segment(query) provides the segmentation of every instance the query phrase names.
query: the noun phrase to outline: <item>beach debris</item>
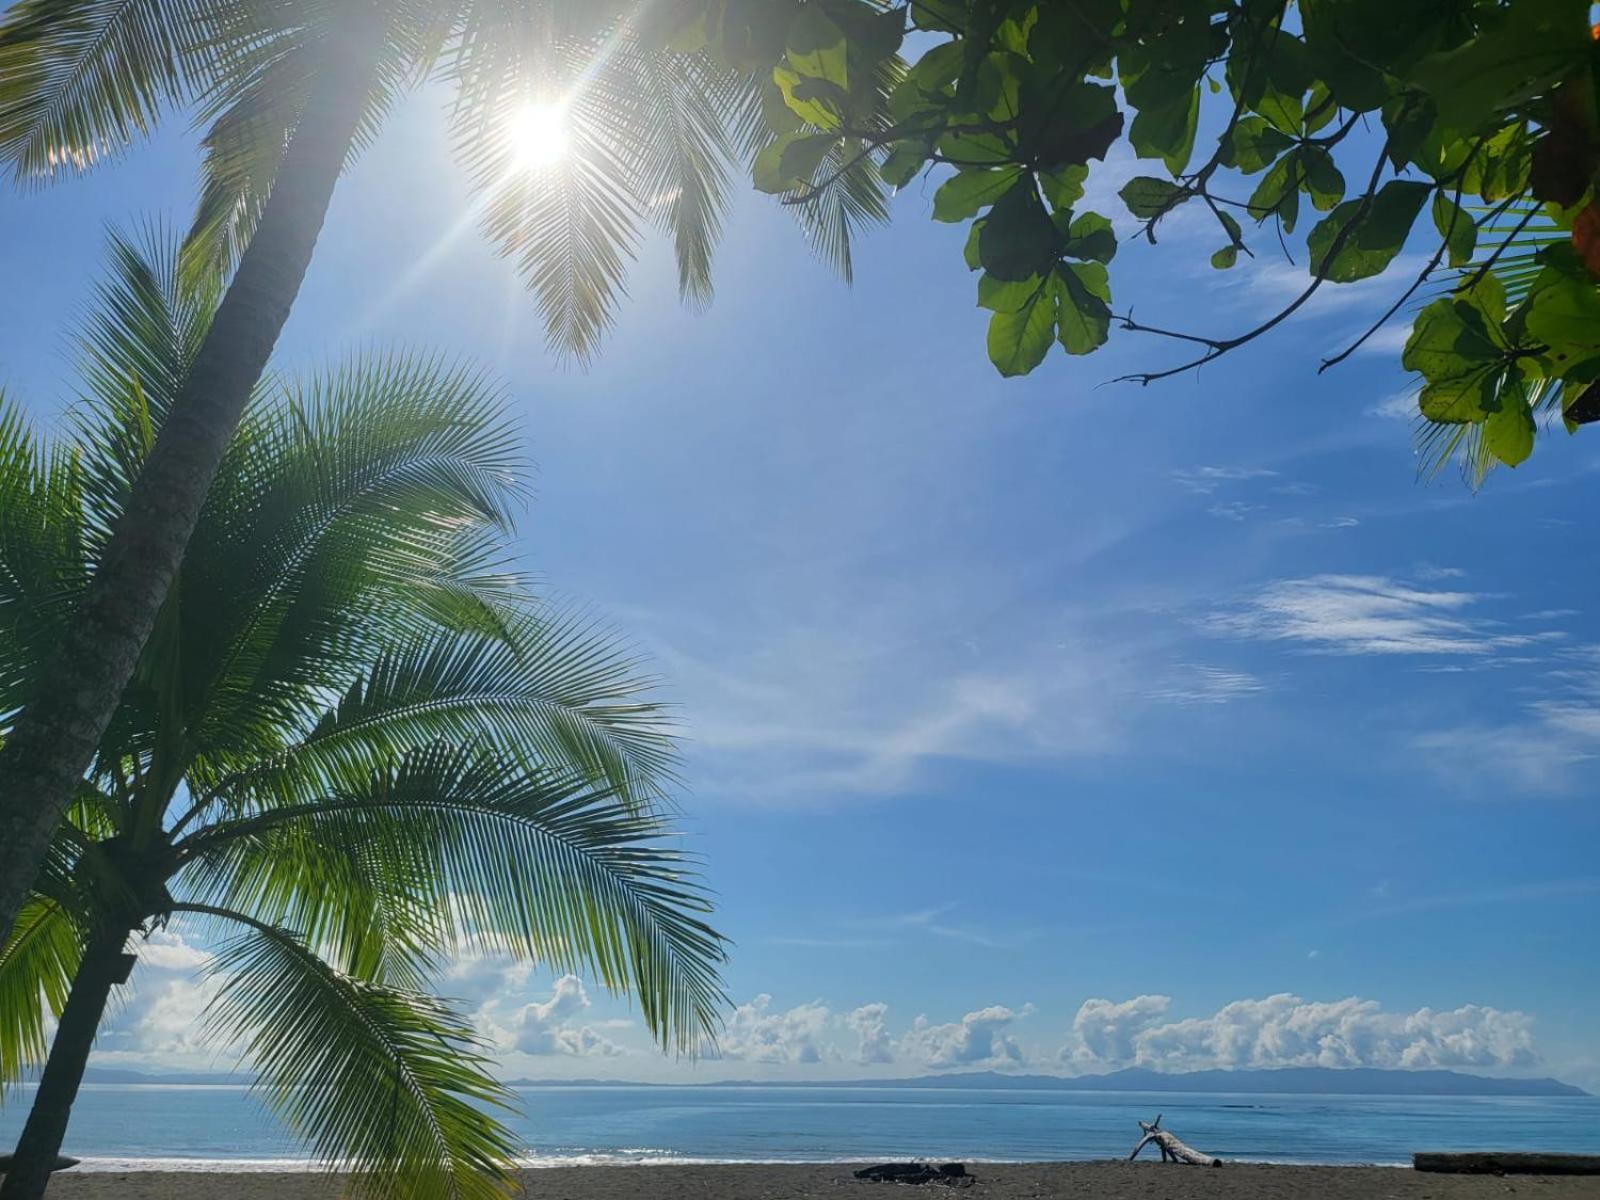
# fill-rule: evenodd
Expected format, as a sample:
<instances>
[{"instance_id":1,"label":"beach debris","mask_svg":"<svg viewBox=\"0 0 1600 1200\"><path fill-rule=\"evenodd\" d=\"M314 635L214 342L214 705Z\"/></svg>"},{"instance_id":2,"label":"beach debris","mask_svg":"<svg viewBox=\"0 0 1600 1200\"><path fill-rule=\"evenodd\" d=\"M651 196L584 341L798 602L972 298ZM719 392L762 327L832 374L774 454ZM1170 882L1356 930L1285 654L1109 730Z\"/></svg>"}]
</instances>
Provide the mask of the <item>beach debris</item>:
<instances>
[{"instance_id":1,"label":"beach debris","mask_svg":"<svg viewBox=\"0 0 1600 1200\"><path fill-rule=\"evenodd\" d=\"M934 1184L957 1187L970 1186L975 1180L962 1163L946 1163L938 1166L919 1162L903 1162L879 1164L856 1170L854 1174L856 1178L872 1182L885 1182L915 1185Z\"/></svg>"},{"instance_id":2,"label":"beach debris","mask_svg":"<svg viewBox=\"0 0 1600 1200\"><path fill-rule=\"evenodd\" d=\"M1130 1161L1137 1157L1144 1147L1152 1142L1158 1146L1163 1161L1174 1161L1189 1165L1219 1167L1223 1165L1222 1159L1194 1150L1168 1131L1160 1128L1161 1114L1157 1114L1155 1121L1138 1123L1144 1135L1129 1155Z\"/></svg>"},{"instance_id":3,"label":"beach debris","mask_svg":"<svg viewBox=\"0 0 1600 1200\"><path fill-rule=\"evenodd\" d=\"M1413 1155L1413 1168L1423 1172L1478 1174L1600 1175L1600 1155L1528 1152L1418 1152Z\"/></svg>"},{"instance_id":4,"label":"beach debris","mask_svg":"<svg viewBox=\"0 0 1600 1200\"><path fill-rule=\"evenodd\" d=\"M58 1154L51 1168L51 1172L63 1171L79 1164L79 1159ZM0 1157L0 1175L6 1174L9 1170L14 1156L9 1153L2 1153Z\"/></svg>"}]
</instances>

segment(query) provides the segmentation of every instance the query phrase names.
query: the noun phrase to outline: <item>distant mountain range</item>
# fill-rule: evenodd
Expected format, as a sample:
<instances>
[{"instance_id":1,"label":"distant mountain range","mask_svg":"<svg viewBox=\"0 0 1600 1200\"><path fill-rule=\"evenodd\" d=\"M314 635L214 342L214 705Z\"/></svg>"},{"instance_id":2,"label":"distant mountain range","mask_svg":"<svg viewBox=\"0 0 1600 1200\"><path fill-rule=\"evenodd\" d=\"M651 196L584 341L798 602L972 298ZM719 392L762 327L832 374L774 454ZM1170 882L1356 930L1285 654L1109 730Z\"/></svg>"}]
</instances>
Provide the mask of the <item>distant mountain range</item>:
<instances>
[{"instance_id":1,"label":"distant mountain range","mask_svg":"<svg viewBox=\"0 0 1600 1200\"><path fill-rule=\"evenodd\" d=\"M1221 1093L1424 1096L1586 1096L1585 1090L1550 1078L1493 1078L1442 1070L1287 1068L1263 1070L1208 1070L1184 1073L1164 1073L1132 1067L1106 1074L1069 1077L981 1072L945 1074L890 1080L761 1082L733 1081L700 1086L859 1087L1143 1092L1160 1093ZM85 1074L85 1082L108 1084L223 1084L248 1082L247 1076L195 1073L149 1074L130 1070L89 1067ZM511 1080L512 1086L639 1086L617 1080Z\"/></svg>"}]
</instances>

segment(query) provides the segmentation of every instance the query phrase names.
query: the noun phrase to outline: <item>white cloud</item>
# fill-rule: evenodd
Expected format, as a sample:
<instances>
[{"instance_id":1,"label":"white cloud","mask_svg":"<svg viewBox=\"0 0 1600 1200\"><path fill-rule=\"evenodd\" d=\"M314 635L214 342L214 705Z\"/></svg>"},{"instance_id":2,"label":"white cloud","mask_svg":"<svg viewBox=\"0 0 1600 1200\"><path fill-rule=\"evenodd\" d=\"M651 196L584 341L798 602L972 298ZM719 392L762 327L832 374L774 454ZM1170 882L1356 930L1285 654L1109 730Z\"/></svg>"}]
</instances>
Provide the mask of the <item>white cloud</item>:
<instances>
[{"instance_id":1,"label":"white cloud","mask_svg":"<svg viewBox=\"0 0 1600 1200\"><path fill-rule=\"evenodd\" d=\"M1276 471L1263 468L1235 466L1199 466L1172 471L1171 476L1181 487L1196 494L1209 495L1226 483L1278 477Z\"/></svg>"},{"instance_id":2,"label":"white cloud","mask_svg":"<svg viewBox=\"0 0 1600 1200\"><path fill-rule=\"evenodd\" d=\"M1488 620L1472 617L1467 612L1486 598L1475 593L1431 589L1385 576L1327 575L1277 581L1259 590L1236 609L1213 614L1207 623L1213 631L1245 638L1297 642L1327 653L1354 655L1414 654L1482 656L1513 648L1523 648L1561 638L1560 632L1516 633Z\"/></svg>"},{"instance_id":3,"label":"white cloud","mask_svg":"<svg viewBox=\"0 0 1600 1200\"><path fill-rule=\"evenodd\" d=\"M614 1056L624 1053L623 1049L600 1034L592 1026L580 1024L574 1020L592 1006L583 982L576 976L567 973L556 980L549 998L545 1001L524 1005L515 1017L512 1027L515 1048L523 1053L537 1056L557 1054L577 1056Z\"/></svg>"},{"instance_id":4,"label":"white cloud","mask_svg":"<svg viewBox=\"0 0 1600 1200\"><path fill-rule=\"evenodd\" d=\"M782 1012L772 1012L770 994L762 993L747 1003L736 1007L719 1042L718 1054L720 1058L772 1064L816 1064L833 1055L833 1050L825 1039L831 1019L830 1010L819 1001L800 1005Z\"/></svg>"},{"instance_id":5,"label":"white cloud","mask_svg":"<svg viewBox=\"0 0 1600 1200\"><path fill-rule=\"evenodd\" d=\"M1162 996L1141 996L1117 1005L1107 1000L1090 1000L1080 1010L1061 1059L1080 1069L1101 1070L1137 1066L1169 1071L1313 1066L1330 1067L1523 1069L1537 1065L1528 1015L1470 1004L1450 1011L1385 1012L1377 1002L1354 997L1320 1003L1285 993L1231 1002L1207 1017L1166 1021L1169 999Z\"/></svg>"},{"instance_id":6,"label":"white cloud","mask_svg":"<svg viewBox=\"0 0 1600 1200\"><path fill-rule=\"evenodd\" d=\"M190 944L180 934L164 929L156 929L149 933L142 941L136 942L132 949L138 954L141 962L147 965L165 970L192 971L205 967L212 961L213 955L208 951Z\"/></svg>"},{"instance_id":7,"label":"white cloud","mask_svg":"<svg viewBox=\"0 0 1600 1200\"><path fill-rule=\"evenodd\" d=\"M1023 1065L1027 1059L1021 1047L1007 1032L1015 1022L1033 1012L1031 1004L1018 1011L999 1005L992 1005L966 1014L959 1022L934 1025L924 1016L918 1016L900 1042L901 1055L933 1069L947 1069L955 1067L1011 1068Z\"/></svg>"},{"instance_id":8,"label":"white cloud","mask_svg":"<svg viewBox=\"0 0 1600 1200\"><path fill-rule=\"evenodd\" d=\"M1262 510L1262 506L1250 504L1238 501L1223 501L1209 506L1206 511L1210 515L1217 518L1236 522L1243 522L1250 513Z\"/></svg>"},{"instance_id":9,"label":"white cloud","mask_svg":"<svg viewBox=\"0 0 1600 1200\"><path fill-rule=\"evenodd\" d=\"M1261 680L1250 673L1201 664L1182 664L1162 683L1147 693L1150 699L1182 705L1220 705L1261 693L1265 688Z\"/></svg>"},{"instance_id":10,"label":"white cloud","mask_svg":"<svg viewBox=\"0 0 1600 1200\"><path fill-rule=\"evenodd\" d=\"M1165 995L1145 994L1120 1002L1097 998L1087 1000L1080 1006L1073 1023L1071 1040L1061 1053L1062 1061L1085 1068L1099 1068L1109 1064L1126 1065L1136 1060L1136 1036L1163 1021L1170 1007L1171 998Z\"/></svg>"},{"instance_id":11,"label":"white cloud","mask_svg":"<svg viewBox=\"0 0 1600 1200\"><path fill-rule=\"evenodd\" d=\"M1414 388L1391 394L1366 409L1366 414L1390 420L1410 422L1417 420L1419 416L1417 394Z\"/></svg>"},{"instance_id":12,"label":"white cloud","mask_svg":"<svg viewBox=\"0 0 1600 1200\"><path fill-rule=\"evenodd\" d=\"M1522 790L1561 792L1588 784L1593 761L1600 756L1600 647L1586 646L1569 649L1557 659L1557 668L1546 671L1540 698L1523 703L1520 712L1495 722L1476 722L1418 733L1410 741L1419 758L1438 774L1467 786L1481 787L1485 781Z\"/></svg>"},{"instance_id":13,"label":"white cloud","mask_svg":"<svg viewBox=\"0 0 1600 1200\"><path fill-rule=\"evenodd\" d=\"M845 1024L857 1035L856 1061L863 1064L887 1063L894 1060L893 1042L888 1032L886 1017L888 1006L881 1002L873 1002L859 1007L845 1016Z\"/></svg>"}]
</instances>

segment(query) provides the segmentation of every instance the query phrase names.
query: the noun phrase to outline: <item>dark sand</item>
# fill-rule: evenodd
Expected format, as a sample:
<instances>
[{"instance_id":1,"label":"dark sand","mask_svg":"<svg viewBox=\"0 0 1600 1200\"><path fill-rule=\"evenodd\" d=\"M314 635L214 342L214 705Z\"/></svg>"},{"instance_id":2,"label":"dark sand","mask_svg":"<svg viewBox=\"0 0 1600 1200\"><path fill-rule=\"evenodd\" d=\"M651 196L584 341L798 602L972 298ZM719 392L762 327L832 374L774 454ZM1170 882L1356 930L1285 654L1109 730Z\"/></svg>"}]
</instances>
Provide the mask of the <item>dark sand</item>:
<instances>
[{"instance_id":1,"label":"dark sand","mask_svg":"<svg viewBox=\"0 0 1600 1200\"><path fill-rule=\"evenodd\" d=\"M1054 1164L972 1164L976 1184L966 1188L866 1183L852 1178L852 1165L587 1166L539 1169L518 1173L525 1195L540 1200L912 1200L1031 1200L1054 1197L1105 1200L1456 1200L1600 1200L1600 1177L1468 1176L1417 1173L1407 1168L1293 1166L1229 1164L1217 1170L1158 1163L1107 1162ZM69 1171L54 1178L49 1189L50 1200L111 1200L119 1198L158 1200L329 1200L341 1191L337 1177L287 1173L132 1172L79 1174Z\"/></svg>"}]
</instances>

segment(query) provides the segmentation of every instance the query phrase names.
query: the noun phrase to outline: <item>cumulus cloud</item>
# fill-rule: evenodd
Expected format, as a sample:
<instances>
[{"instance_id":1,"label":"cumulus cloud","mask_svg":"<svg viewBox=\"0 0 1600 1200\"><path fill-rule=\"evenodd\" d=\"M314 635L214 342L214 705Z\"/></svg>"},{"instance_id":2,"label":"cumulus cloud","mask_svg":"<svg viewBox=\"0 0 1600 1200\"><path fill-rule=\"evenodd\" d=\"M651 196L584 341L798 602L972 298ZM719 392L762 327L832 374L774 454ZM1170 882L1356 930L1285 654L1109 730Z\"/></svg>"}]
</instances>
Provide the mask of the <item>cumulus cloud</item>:
<instances>
[{"instance_id":1,"label":"cumulus cloud","mask_svg":"<svg viewBox=\"0 0 1600 1200\"><path fill-rule=\"evenodd\" d=\"M820 1002L812 1002L779 1012L771 1011L772 997L763 992L748 1003L736 1007L729 1019L719 1045L719 1054L721 1058L764 1063L816 1064L833 1055L825 1037L831 1018L830 1010Z\"/></svg>"},{"instance_id":2,"label":"cumulus cloud","mask_svg":"<svg viewBox=\"0 0 1600 1200\"><path fill-rule=\"evenodd\" d=\"M155 929L135 948L142 963L165 970L191 971L206 967L212 960L212 953L190 944L180 934L164 929Z\"/></svg>"},{"instance_id":3,"label":"cumulus cloud","mask_svg":"<svg viewBox=\"0 0 1600 1200\"><path fill-rule=\"evenodd\" d=\"M592 1005L582 980L568 973L556 980L549 1000L523 1005L513 1023L514 1045L517 1050L532 1055L615 1056L625 1051L588 1025L580 1025L575 1020Z\"/></svg>"},{"instance_id":4,"label":"cumulus cloud","mask_svg":"<svg viewBox=\"0 0 1600 1200\"><path fill-rule=\"evenodd\" d=\"M1000 1005L992 1005L966 1014L959 1022L934 1025L924 1016L918 1016L900 1042L902 1055L932 1068L979 1067L998 1069L1020 1066L1027 1060L1022 1048L1007 1032L1017 1020L1032 1013L1032 1005L1026 1005L1019 1012Z\"/></svg>"},{"instance_id":5,"label":"cumulus cloud","mask_svg":"<svg viewBox=\"0 0 1600 1200\"><path fill-rule=\"evenodd\" d=\"M1207 1017L1166 1020L1170 998L1148 995L1117 1003L1101 999L1087 1000L1078 1013L1061 1059L1081 1070L1100 1070L1134 1066L1173 1071L1311 1066L1330 1067L1522 1069L1536 1064L1529 1016L1522 1013L1472 1005L1444 1012L1426 1008L1400 1013L1384 1011L1378 1002L1354 997L1330 1002L1309 1001L1284 992L1263 998L1233 1001Z\"/></svg>"},{"instance_id":6,"label":"cumulus cloud","mask_svg":"<svg viewBox=\"0 0 1600 1200\"><path fill-rule=\"evenodd\" d=\"M887 1063L894 1060L893 1042L888 1032L886 1017L888 1006L880 1001L861 1006L845 1016L845 1024L857 1037L856 1061L863 1064Z\"/></svg>"},{"instance_id":7,"label":"cumulus cloud","mask_svg":"<svg viewBox=\"0 0 1600 1200\"><path fill-rule=\"evenodd\" d=\"M1256 592L1237 608L1213 614L1206 624L1215 632L1252 639L1296 642L1326 653L1349 655L1490 655L1505 649L1526 648L1561 638L1560 631L1518 633L1468 612L1486 598L1475 593L1428 588L1387 577L1328 574L1274 582Z\"/></svg>"},{"instance_id":8,"label":"cumulus cloud","mask_svg":"<svg viewBox=\"0 0 1600 1200\"><path fill-rule=\"evenodd\" d=\"M1060 1055L1063 1061L1088 1067L1099 1067L1107 1064L1126 1065L1137 1058L1136 1036L1164 1020L1172 1000L1166 995L1145 994L1120 1002L1097 998L1087 1000L1081 1005L1074 1020L1071 1039Z\"/></svg>"}]
</instances>

